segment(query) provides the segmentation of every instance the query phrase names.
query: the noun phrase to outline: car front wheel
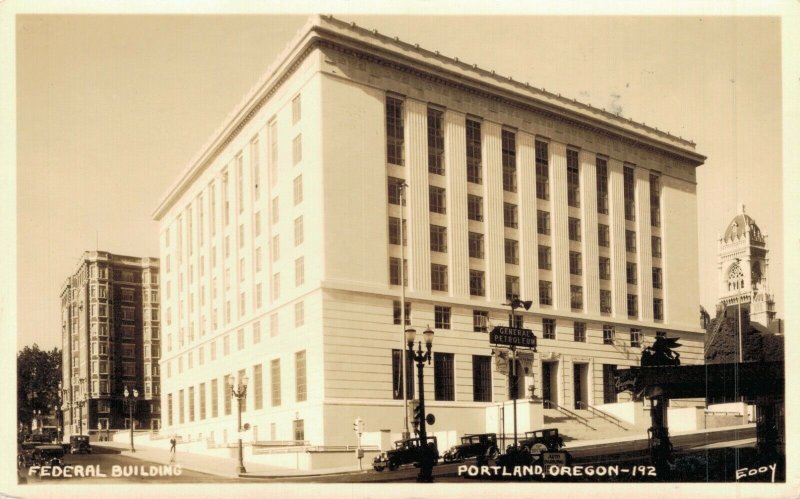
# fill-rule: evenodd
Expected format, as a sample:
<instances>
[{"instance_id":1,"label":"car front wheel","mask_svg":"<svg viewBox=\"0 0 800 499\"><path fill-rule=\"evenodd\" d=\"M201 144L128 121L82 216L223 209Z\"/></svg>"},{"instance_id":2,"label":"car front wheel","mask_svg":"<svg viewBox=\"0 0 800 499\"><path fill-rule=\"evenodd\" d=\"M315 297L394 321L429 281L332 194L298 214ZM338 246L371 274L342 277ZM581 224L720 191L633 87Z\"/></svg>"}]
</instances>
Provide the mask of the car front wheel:
<instances>
[{"instance_id":1,"label":"car front wheel","mask_svg":"<svg viewBox=\"0 0 800 499\"><path fill-rule=\"evenodd\" d=\"M487 454L488 459L492 460L496 460L497 459L499 455L499 450L495 447L491 447L493 448L490 448Z\"/></svg>"}]
</instances>

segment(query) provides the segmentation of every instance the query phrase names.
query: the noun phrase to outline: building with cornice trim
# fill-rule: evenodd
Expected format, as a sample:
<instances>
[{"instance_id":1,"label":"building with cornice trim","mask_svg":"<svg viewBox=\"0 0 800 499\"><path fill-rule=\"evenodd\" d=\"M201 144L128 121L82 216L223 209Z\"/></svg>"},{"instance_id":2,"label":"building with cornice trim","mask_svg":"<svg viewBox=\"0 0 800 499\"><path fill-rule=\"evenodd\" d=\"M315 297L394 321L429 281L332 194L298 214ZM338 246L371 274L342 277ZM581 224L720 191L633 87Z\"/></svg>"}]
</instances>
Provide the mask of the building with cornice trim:
<instances>
[{"instance_id":1,"label":"building with cornice trim","mask_svg":"<svg viewBox=\"0 0 800 499\"><path fill-rule=\"evenodd\" d=\"M521 432L541 422L542 406L573 410L615 402L614 368L638 364L641 349L661 333L680 338L682 363L702 363L704 331L697 326L698 288L696 169L705 159L690 141L332 17L316 15L307 24L169 188L153 214L160 228L164 352L161 362L164 430L189 438L231 444L236 436L236 404L227 391L228 379L246 374L250 380L242 418L252 426L246 441L304 441L314 445L353 445L352 419L362 417L369 431L403 429L401 290L400 270L404 268L411 327L435 331L432 363L425 369L427 409L436 416L434 432L472 433L497 430L498 407L510 397L501 349L490 346L487 330L507 323L509 295L534 301L530 310L517 310L519 324L534 331L538 339L537 352L519 351ZM406 183L404 208L397 185Z\"/></svg>"}]
</instances>

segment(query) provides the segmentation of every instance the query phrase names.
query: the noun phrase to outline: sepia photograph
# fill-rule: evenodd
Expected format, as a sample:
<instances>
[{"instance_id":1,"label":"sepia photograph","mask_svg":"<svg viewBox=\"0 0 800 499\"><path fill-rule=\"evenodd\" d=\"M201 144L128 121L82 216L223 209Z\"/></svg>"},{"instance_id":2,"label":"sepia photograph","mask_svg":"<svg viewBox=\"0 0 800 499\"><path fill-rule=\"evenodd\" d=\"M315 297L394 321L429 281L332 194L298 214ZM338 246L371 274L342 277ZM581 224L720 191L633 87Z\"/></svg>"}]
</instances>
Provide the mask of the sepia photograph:
<instances>
[{"instance_id":1,"label":"sepia photograph","mask_svg":"<svg viewBox=\"0 0 800 499\"><path fill-rule=\"evenodd\" d=\"M784 496L798 493L789 407L786 383L796 295L790 273L798 254L785 141L789 140L786 81L797 83L796 65L786 67L787 39L796 41L796 5L762 3L760 10L697 11L487 10L485 3L362 10L321 3L286 12L208 3L171 4L157 12L74 2L71 10L36 10L21 2L2 12L10 87L2 95L10 159L3 168L5 287L0 303L7 379L17 392L2 421L3 493L23 497L61 494L158 495L414 496L590 490L609 496L620 483L632 494Z\"/></svg>"}]
</instances>

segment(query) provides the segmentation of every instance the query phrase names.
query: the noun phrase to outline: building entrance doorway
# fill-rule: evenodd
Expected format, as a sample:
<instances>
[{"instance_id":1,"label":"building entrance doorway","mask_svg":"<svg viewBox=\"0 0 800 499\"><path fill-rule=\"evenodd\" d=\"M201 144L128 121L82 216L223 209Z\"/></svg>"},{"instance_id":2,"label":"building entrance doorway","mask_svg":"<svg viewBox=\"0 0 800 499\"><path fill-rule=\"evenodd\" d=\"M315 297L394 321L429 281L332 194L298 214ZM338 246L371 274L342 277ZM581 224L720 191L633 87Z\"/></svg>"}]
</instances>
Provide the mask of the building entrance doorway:
<instances>
[{"instance_id":1,"label":"building entrance doorway","mask_svg":"<svg viewBox=\"0 0 800 499\"><path fill-rule=\"evenodd\" d=\"M542 397L546 408L549 408L551 403L556 405L559 403L558 396L558 384L557 382L558 362L542 362Z\"/></svg>"},{"instance_id":2,"label":"building entrance doorway","mask_svg":"<svg viewBox=\"0 0 800 499\"><path fill-rule=\"evenodd\" d=\"M573 372L575 409L584 409L588 404L588 364L583 364L575 363L573 366Z\"/></svg>"}]
</instances>

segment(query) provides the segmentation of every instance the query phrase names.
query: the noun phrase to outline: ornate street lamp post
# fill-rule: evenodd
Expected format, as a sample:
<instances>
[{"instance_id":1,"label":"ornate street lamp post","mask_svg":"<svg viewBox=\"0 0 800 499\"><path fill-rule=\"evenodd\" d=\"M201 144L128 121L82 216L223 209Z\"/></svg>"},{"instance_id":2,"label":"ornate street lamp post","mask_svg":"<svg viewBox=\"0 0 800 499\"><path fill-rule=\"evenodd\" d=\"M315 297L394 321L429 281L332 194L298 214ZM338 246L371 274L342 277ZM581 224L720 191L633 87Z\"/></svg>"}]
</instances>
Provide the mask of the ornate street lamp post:
<instances>
[{"instance_id":1,"label":"ornate street lamp post","mask_svg":"<svg viewBox=\"0 0 800 499\"><path fill-rule=\"evenodd\" d=\"M428 446L427 436L425 410L424 387L424 366L425 362L430 363L434 332L428 327L423 333L426 351L422 351L422 342L419 340L416 353L413 349L416 336L416 331L411 328L405 329L405 338L410 358L416 363L418 373L419 426L420 454L420 471L417 480L419 482L433 482L432 472L434 461L433 450Z\"/></svg>"},{"instance_id":2,"label":"ornate street lamp post","mask_svg":"<svg viewBox=\"0 0 800 499\"><path fill-rule=\"evenodd\" d=\"M57 419L58 426L57 433L57 440L60 444L63 440L64 430L64 416L63 412L64 400L64 396L67 391L63 386L62 382L59 380L58 387L58 397L57 404L55 408Z\"/></svg>"},{"instance_id":3,"label":"ornate street lamp post","mask_svg":"<svg viewBox=\"0 0 800 499\"><path fill-rule=\"evenodd\" d=\"M131 394L126 386L124 392L124 396L129 408L130 436L131 452L135 452L134 443L134 427L135 423L133 417L133 409L137 401L138 394L138 390L134 388Z\"/></svg>"},{"instance_id":4,"label":"ornate street lamp post","mask_svg":"<svg viewBox=\"0 0 800 499\"><path fill-rule=\"evenodd\" d=\"M239 435L238 442L239 459L238 470L238 474L247 473L243 463L243 446L241 432L243 431L241 418L242 408L242 403L246 395L248 379L246 375L238 379L238 384L232 375L229 379L232 397L237 399L237 426Z\"/></svg>"},{"instance_id":5,"label":"ornate street lamp post","mask_svg":"<svg viewBox=\"0 0 800 499\"><path fill-rule=\"evenodd\" d=\"M516 451L518 445L517 416L518 381L516 369L517 365L516 346L511 344L510 349L512 353L512 360L510 382L510 387L512 391L513 407L513 420L514 442L514 448ZM518 308L525 308L527 311L531 306L533 301L524 301L514 296L507 305L511 307L509 318L509 328L515 328L515 310Z\"/></svg>"}]
</instances>

